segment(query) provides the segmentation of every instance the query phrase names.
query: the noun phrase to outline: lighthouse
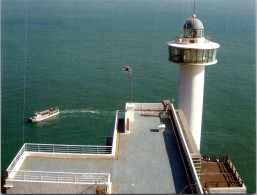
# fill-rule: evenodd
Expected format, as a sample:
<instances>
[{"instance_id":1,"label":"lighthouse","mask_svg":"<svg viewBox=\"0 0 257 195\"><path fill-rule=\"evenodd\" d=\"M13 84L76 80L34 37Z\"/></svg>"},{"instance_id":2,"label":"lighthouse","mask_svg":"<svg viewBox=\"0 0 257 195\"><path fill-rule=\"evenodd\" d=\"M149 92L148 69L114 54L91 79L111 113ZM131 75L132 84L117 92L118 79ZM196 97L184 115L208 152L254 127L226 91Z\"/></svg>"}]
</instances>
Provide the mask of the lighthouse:
<instances>
[{"instance_id":1,"label":"lighthouse","mask_svg":"<svg viewBox=\"0 0 257 195\"><path fill-rule=\"evenodd\" d=\"M178 109L182 109L187 120L196 144L200 152L201 127L202 125L203 96L204 94L204 88L205 66L213 65L217 63L216 54L217 50L220 46L219 44L211 41L210 38L204 37L204 27L202 22L194 15L187 19L184 25L184 34L177 37L176 40L167 43L169 52L169 61L173 63L179 64L180 69L179 76Z\"/></svg>"}]
</instances>

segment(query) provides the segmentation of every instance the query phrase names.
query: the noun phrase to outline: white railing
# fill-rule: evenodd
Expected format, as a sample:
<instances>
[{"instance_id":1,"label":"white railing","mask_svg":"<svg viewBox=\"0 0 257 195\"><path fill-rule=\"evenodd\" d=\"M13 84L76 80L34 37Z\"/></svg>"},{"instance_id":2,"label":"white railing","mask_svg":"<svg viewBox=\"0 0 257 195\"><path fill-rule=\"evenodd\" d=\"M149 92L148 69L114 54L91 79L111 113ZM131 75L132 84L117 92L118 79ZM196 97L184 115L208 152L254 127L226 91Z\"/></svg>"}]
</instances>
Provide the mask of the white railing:
<instances>
[{"instance_id":1,"label":"white railing","mask_svg":"<svg viewBox=\"0 0 257 195\"><path fill-rule=\"evenodd\" d=\"M18 162L24 153L26 149L25 148L25 144L24 144L13 160L7 169L7 171L13 170L15 166L15 164L16 166Z\"/></svg>"},{"instance_id":2,"label":"white railing","mask_svg":"<svg viewBox=\"0 0 257 195\"><path fill-rule=\"evenodd\" d=\"M11 163L7 169L8 175L10 177L9 173L13 170L19 170L20 165L23 163L18 161L22 161L27 157L25 156L36 154L45 154L43 153L52 154L58 154L77 155L78 158L79 156L84 154L87 155L102 155L107 156L112 154L112 146L104 146L84 145L68 145L48 144L41 144L29 143L25 143L20 150ZM13 172L12 175L14 174Z\"/></svg>"},{"instance_id":3,"label":"white railing","mask_svg":"<svg viewBox=\"0 0 257 195\"><path fill-rule=\"evenodd\" d=\"M50 144L43 144L29 143L25 143L25 151L30 152L50 153L56 153L75 154L111 154L112 148L112 146L104 146L84 145L70 145Z\"/></svg>"},{"instance_id":4,"label":"white railing","mask_svg":"<svg viewBox=\"0 0 257 195\"><path fill-rule=\"evenodd\" d=\"M48 153L49 154L66 154L79 155L83 154L88 155L102 155L108 157L113 157L115 156L117 141L118 123L118 119L120 118L124 118L123 114L124 115L125 111L117 110L116 113L116 117L113 136L113 142L112 146L106 146L84 145L72 145L50 144L45 144L29 143L25 143L15 157L7 169L7 173L8 172L12 170L18 170L18 169L14 167L19 164L18 162L21 158L24 153L29 154L37 153L38 154Z\"/></svg>"},{"instance_id":5,"label":"white railing","mask_svg":"<svg viewBox=\"0 0 257 195\"><path fill-rule=\"evenodd\" d=\"M112 146L106 146L84 145L71 145L49 144L25 143L20 150L11 163L7 169L8 175L8 179L14 180L25 181L48 182L64 182L96 184L104 184L108 185L108 191L110 191L109 186L111 186L110 178L110 174L104 173L79 173L57 172L33 171L25 171L19 170L27 156L34 156L32 155L40 156L44 156L44 154L48 156L73 156L75 155L77 159L81 156L97 156L111 158L115 157L117 143L118 123L120 118L124 118L125 112L117 109L114 129Z\"/></svg>"},{"instance_id":6,"label":"white railing","mask_svg":"<svg viewBox=\"0 0 257 195\"><path fill-rule=\"evenodd\" d=\"M25 143L20 150L11 163L7 169L8 175L9 178L13 178L27 156L31 155L42 156L45 154L49 156L49 155L60 156L66 155L70 156L74 156L78 157L82 155L90 155L105 157L111 156L112 152L112 146L105 146L83 145L69 145L47 144L41 144L29 143Z\"/></svg>"},{"instance_id":7,"label":"white railing","mask_svg":"<svg viewBox=\"0 0 257 195\"><path fill-rule=\"evenodd\" d=\"M36 171L24 171L18 170L20 171L13 171L11 172L15 172L15 177L11 180L24 181L52 182L57 183L73 183L102 184L106 184L106 185L110 184L110 174L108 173L81 173L61 172L56 172Z\"/></svg>"}]
</instances>

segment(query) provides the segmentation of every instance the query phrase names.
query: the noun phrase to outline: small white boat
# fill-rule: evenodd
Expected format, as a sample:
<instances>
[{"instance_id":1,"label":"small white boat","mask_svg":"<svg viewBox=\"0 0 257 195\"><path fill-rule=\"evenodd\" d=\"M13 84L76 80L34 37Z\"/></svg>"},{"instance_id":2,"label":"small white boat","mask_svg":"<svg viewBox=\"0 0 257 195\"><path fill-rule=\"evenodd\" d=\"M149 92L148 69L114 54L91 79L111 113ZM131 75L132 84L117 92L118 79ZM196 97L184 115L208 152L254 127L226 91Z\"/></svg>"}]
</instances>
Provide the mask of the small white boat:
<instances>
[{"instance_id":1,"label":"small white boat","mask_svg":"<svg viewBox=\"0 0 257 195\"><path fill-rule=\"evenodd\" d=\"M59 114L59 109L57 108L48 108L50 109L39 112L36 112L34 116L30 118L30 121L33 122L39 122L47 119L57 115Z\"/></svg>"}]
</instances>

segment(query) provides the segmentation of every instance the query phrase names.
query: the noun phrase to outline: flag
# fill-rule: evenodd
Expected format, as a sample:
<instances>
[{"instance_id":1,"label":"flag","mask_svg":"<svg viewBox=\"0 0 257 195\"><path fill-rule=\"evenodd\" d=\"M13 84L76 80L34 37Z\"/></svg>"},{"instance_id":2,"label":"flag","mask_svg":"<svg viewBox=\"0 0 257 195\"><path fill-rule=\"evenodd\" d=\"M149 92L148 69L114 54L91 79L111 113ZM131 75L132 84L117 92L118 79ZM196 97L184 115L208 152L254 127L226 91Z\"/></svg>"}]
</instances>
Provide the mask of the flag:
<instances>
[{"instance_id":1,"label":"flag","mask_svg":"<svg viewBox=\"0 0 257 195\"><path fill-rule=\"evenodd\" d=\"M131 73L131 68L127 66L126 66L121 70L126 73Z\"/></svg>"}]
</instances>

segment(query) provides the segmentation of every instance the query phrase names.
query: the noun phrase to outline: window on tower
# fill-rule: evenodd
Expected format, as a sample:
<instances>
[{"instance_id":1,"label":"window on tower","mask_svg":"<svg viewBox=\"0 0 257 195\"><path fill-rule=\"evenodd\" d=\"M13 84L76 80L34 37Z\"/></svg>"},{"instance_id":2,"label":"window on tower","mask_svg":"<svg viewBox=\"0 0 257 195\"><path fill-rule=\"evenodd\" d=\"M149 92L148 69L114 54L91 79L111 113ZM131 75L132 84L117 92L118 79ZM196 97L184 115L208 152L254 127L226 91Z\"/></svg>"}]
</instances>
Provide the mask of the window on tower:
<instances>
[{"instance_id":1,"label":"window on tower","mask_svg":"<svg viewBox=\"0 0 257 195\"><path fill-rule=\"evenodd\" d=\"M169 58L171 61L173 54L172 49L173 48L169 46L168 48L169 50Z\"/></svg>"},{"instance_id":2,"label":"window on tower","mask_svg":"<svg viewBox=\"0 0 257 195\"><path fill-rule=\"evenodd\" d=\"M196 62L196 51L198 50L192 49L191 51L190 58L190 62Z\"/></svg>"},{"instance_id":3,"label":"window on tower","mask_svg":"<svg viewBox=\"0 0 257 195\"><path fill-rule=\"evenodd\" d=\"M174 61L180 61L181 51L182 50L178 48L174 48Z\"/></svg>"},{"instance_id":4,"label":"window on tower","mask_svg":"<svg viewBox=\"0 0 257 195\"><path fill-rule=\"evenodd\" d=\"M212 61L215 61L216 59L216 49L213 49L213 52Z\"/></svg>"},{"instance_id":5,"label":"window on tower","mask_svg":"<svg viewBox=\"0 0 257 195\"><path fill-rule=\"evenodd\" d=\"M213 61L213 50L209 50L208 61L209 62Z\"/></svg>"},{"instance_id":6,"label":"window on tower","mask_svg":"<svg viewBox=\"0 0 257 195\"><path fill-rule=\"evenodd\" d=\"M203 63L203 50L196 50L197 54L197 63Z\"/></svg>"},{"instance_id":7,"label":"window on tower","mask_svg":"<svg viewBox=\"0 0 257 195\"><path fill-rule=\"evenodd\" d=\"M203 50L203 63L206 63L208 60L208 50Z\"/></svg>"},{"instance_id":8,"label":"window on tower","mask_svg":"<svg viewBox=\"0 0 257 195\"><path fill-rule=\"evenodd\" d=\"M201 49L188 49L172 47L169 47L169 59L176 62L187 63L200 63L198 64L204 63L208 63L212 62L216 60L216 49L209 49L205 50Z\"/></svg>"},{"instance_id":9,"label":"window on tower","mask_svg":"<svg viewBox=\"0 0 257 195\"><path fill-rule=\"evenodd\" d=\"M184 53L183 57L183 61L181 62L190 62L190 50L189 49L185 49L183 53Z\"/></svg>"},{"instance_id":10,"label":"window on tower","mask_svg":"<svg viewBox=\"0 0 257 195\"><path fill-rule=\"evenodd\" d=\"M200 38L204 36L204 30L202 29L184 29L184 37L187 38Z\"/></svg>"}]
</instances>

